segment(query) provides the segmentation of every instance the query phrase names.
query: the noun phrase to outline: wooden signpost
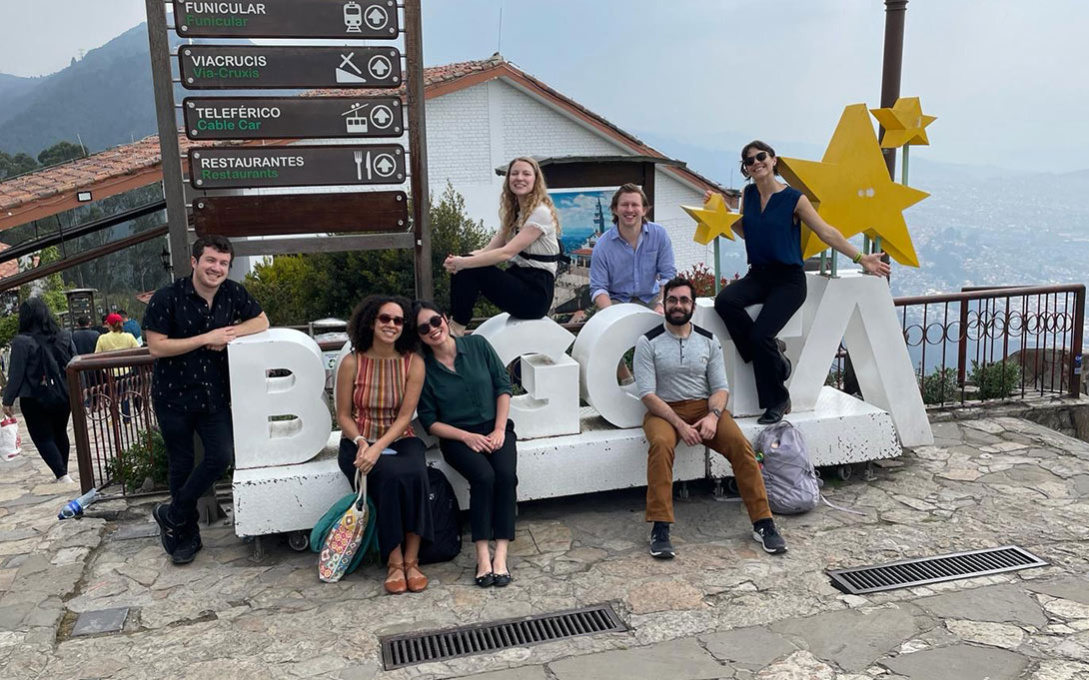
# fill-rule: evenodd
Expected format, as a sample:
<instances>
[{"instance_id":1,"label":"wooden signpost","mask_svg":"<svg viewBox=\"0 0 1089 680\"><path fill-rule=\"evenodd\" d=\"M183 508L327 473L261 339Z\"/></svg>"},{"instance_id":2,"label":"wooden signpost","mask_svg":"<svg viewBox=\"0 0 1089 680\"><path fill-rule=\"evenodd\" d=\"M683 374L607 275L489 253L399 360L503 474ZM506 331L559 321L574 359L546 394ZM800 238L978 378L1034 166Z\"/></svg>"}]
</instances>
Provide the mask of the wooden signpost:
<instances>
[{"instance_id":1,"label":"wooden signpost","mask_svg":"<svg viewBox=\"0 0 1089 680\"><path fill-rule=\"evenodd\" d=\"M199 234L217 233L236 238L275 236L294 237L239 241L236 252L249 255L409 247L414 250L417 296L432 296L420 9L420 0L407 0L400 6L393 0L266 0L242 1L146 0L173 267L177 276L189 274L190 220ZM331 41L320 45L184 44L170 57L166 7L171 6L175 32L183 38L275 38ZM175 106L173 81L188 90L336 90L328 96L192 96ZM335 193L238 195L245 190L321 186L343 187ZM178 107L187 138L220 145L190 147L187 154L188 177L184 179L177 135ZM358 41L399 41L404 45L366 46ZM317 145L292 140L341 140ZM273 145L257 145L251 140L277 140ZM410 193L399 191L407 182Z\"/></svg>"}]
</instances>

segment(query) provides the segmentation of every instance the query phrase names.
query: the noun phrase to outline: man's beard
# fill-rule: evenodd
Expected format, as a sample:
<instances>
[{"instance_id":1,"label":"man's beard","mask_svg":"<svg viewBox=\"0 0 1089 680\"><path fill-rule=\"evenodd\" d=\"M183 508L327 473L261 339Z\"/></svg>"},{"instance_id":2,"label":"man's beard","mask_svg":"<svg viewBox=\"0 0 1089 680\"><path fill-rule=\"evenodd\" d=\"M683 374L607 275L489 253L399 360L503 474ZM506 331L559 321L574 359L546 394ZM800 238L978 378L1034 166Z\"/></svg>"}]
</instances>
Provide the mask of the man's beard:
<instances>
[{"instance_id":1,"label":"man's beard","mask_svg":"<svg viewBox=\"0 0 1089 680\"><path fill-rule=\"evenodd\" d=\"M672 308L667 314L667 319L669 323L675 326L682 326L688 323L693 316L694 310L685 310L682 308Z\"/></svg>"}]
</instances>

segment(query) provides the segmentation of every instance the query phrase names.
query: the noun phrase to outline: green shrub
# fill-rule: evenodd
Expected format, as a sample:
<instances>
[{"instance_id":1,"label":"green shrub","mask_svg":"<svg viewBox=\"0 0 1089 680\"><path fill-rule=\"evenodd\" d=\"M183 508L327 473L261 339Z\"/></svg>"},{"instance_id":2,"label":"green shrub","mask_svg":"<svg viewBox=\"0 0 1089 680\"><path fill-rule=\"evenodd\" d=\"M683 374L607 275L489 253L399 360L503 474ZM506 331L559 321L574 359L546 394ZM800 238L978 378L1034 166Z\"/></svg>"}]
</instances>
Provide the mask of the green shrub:
<instances>
[{"instance_id":1,"label":"green shrub","mask_svg":"<svg viewBox=\"0 0 1089 680\"><path fill-rule=\"evenodd\" d=\"M928 405L939 404L955 401L960 393L960 388L957 382L957 374L955 368L937 368L928 375L923 376L922 383L922 395L924 403Z\"/></svg>"},{"instance_id":2,"label":"green shrub","mask_svg":"<svg viewBox=\"0 0 1089 680\"><path fill-rule=\"evenodd\" d=\"M151 429L149 438L147 431L139 431L134 444L117 456L106 460L106 474L115 483L122 484L126 493L131 493L141 489L149 476L156 488L166 487L168 482L168 465L165 445L161 433L158 429Z\"/></svg>"},{"instance_id":3,"label":"green shrub","mask_svg":"<svg viewBox=\"0 0 1089 680\"><path fill-rule=\"evenodd\" d=\"M1019 387L1022 379L1021 366L1015 361L1000 361L981 364L974 360L968 378L968 382L976 386L978 390L976 397L981 400L990 399L1000 399L1010 397Z\"/></svg>"}]
</instances>

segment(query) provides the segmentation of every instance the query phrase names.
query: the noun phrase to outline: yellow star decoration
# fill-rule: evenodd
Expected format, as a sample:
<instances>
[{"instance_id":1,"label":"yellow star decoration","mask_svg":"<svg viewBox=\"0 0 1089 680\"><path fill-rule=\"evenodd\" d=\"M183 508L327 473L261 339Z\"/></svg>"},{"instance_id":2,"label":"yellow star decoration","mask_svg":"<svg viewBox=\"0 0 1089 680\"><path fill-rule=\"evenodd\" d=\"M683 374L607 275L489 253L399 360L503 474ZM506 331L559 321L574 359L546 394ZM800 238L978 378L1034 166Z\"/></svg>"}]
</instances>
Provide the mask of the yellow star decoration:
<instances>
[{"instance_id":1,"label":"yellow star decoration","mask_svg":"<svg viewBox=\"0 0 1089 680\"><path fill-rule=\"evenodd\" d=\"M930 145L925 128L938 118L922 114L921 103L918 97L898 98L893 108L871 109L871 112L886 131L881 142L881 148L891 149L911 145Z\"/></svg>"},{"instance_id":2,"label":"yellow star decoration","mask_svg":"<svg viewBox=\"0 0 1089 680\"><path fill-rule=\"evenodd\" d=\"M821 162L779 157L778 168L782 176L793 186L805 193L825 221L848 238L863 232L872 238L881 238L883 248L900 264L919 267L918 261L902 211L927 197L928 193L892 182L864 103L846 107ZM802 229L803 257L808 258L828 248L804 223Z\"/></svg>"},{"instance_id":3,"label":"yellow star decoration","mask_svg":"<svg viewBox=\"0 0 1089 680\"><path fill-rule=\"evenodd\" d=\"M742 215L730 212L722 195L715 192L702 208L689 206L681 206L698 224L693 239L702 245L707 245L719 236L723 236L731 240L735 239L732 226Z\"/></svg>"}]
</instances>

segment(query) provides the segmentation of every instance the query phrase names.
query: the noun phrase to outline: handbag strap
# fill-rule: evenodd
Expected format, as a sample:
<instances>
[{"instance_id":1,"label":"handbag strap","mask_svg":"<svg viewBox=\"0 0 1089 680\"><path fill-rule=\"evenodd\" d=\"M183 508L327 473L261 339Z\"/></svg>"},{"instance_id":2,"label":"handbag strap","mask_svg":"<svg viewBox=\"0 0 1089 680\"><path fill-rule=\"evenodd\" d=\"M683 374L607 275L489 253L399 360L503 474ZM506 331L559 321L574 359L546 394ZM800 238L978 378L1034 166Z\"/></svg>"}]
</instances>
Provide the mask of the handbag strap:
<instances>
[{"instance_id":1,"label":"handbag strap","mask_svg":"<svg viewBox=\"0 0 1089 680\"><path fill-rule=\"evenodd\" d=\"M361 511L366 506L367 494L366 486L367 480L367 475L363 474L361 470L357 469L356 476L357 496L354 505L357 511Z\"/></svg>"}]
</instances>

